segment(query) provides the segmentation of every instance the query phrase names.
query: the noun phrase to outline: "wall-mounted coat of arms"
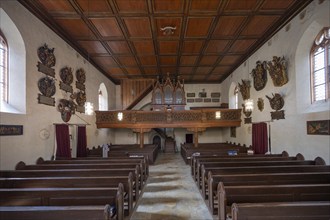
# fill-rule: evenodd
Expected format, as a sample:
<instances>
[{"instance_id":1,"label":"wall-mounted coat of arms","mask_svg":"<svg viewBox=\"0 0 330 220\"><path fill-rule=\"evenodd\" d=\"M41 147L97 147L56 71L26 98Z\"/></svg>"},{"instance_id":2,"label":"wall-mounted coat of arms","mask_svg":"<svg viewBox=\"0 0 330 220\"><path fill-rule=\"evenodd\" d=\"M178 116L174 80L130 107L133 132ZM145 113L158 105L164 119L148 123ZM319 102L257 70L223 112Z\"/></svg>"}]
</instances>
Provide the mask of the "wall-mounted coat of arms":
<instances>
[{"instance_id":1,"label":"wall-mounted coat of arms","mask_svg":"<svg viewBox=\"0 0 330 220\"><path fill-rule=\"evenodd\" d=\"M273 60L268 62L267 63L267 68L272 79L273 83L275 87L280 87L284 85L288 82L287 69L286 65L286 61L284 57L281 57L273 56Z\"/></svg>"},{"instance_id":2,"label":"wall-mounted coat of arms","mask_svg":"<svg viewBox=\"0 0 330 220\"><path fill-rule=\"evenodd\" d=\"M39 59L40 59L41 63L39 62L38 61L37 68L38 66L38 71L43 73L49 76L54 77L55 77L55 70L51 67L55 66L56 62L56 59L54 53L54 48L50 49L47 44L42 45L44 46L39 47L37 51Z\"/></svg>"},{"instance_id":3,"label":"wall-mounted coat of arms","mask_svg":"<svg viewBox=\"0 0 330 220\"><path fill-rule=\"evenodd\" d=\"M278 93L276 93L274 94L276 95L272 94L273 97L270 97L266 95L266 98L269 100L271 108L274 110L275 110L275 112L271 112L271 117L274 121L274 119L280 120L278 119L285 119L284 110L280 110L283 108L284 104L284 100L282 96Z\"/></svg>"},{"instance_id":4,"label":"wall-mounted coat of arms","mask_svg":"<svg viewBox=\"0 0 330 220\"><path fill-rule=\"evenodd\" d=\"M44 104L52 106L55 106L55 98L50 97L54 95L55 95L56 91L55 80L52 78L46 76L40 79L39 78L38 84L39 92L40 90L41 94L38 94L38 103L40 104Z\"/></svg>"},{"instance_id":5,"label":"wall-mounted coat of arms","mask_svg":"<svg viewBox=\"0 0 330 220\"><path fill-rule=\"evenodd\" d=\"M243 98L243 100L249 99L250 97L250 81L248 80L242 80L242 84L238 83L239 89Z\"/></svg>"},{"instance_id":6,"label":"wall-mounted coat of arms","mask_svg":"<svg viewBox=\"0 0 330 220\"><path fill-rule=\"evenodd\" d=\"M68 67L65 67L60 70L60 76L61 80L60 85L60 89L65 90L63 91L68 92L72 93L73 91L73 89L71 85L73 81L73 77L72 68Z\"/></svg>"},{"instance_id":7,"label":"wall-mounted coat of arms","mask_svg":"<svg viewBox=\"0 0 330 220\"><path fill-rule=\"evenodd\" d=\"M262 62L261 61L257 61L256 64L256 68L252 70L251 75L252 73L253 79L254 88L258 91L262 90L266 85L267 81L267 72L266 65L267 65L266 61Z\"/></svg>"},{"instance_id":8,"label":"wall-mounted coat of arms","mask_svg":"<svg viewBox=\"0 0 330 220\"><path fill-rule=\"evenodd\" d=\"M76 85L76 89L77 87L80 91L81 90L85 91L85 86L84 84L86 80L86 74L84 69L83 68L79 68L76 72L76 80L77 78Z\"/></svg>"},{"instance_id":9,"label":"wall-mounted coat of arms","mask_svg":"<svg viewBox=\"0 0 330 220\"><path fill-rule=\"evenodd\" d=\"M73 114L75 114L76 104L71 100L61 99L59 100L58 109L61 114L61 117L64 122L68 122Z\"/></svg>"}]
</instances>

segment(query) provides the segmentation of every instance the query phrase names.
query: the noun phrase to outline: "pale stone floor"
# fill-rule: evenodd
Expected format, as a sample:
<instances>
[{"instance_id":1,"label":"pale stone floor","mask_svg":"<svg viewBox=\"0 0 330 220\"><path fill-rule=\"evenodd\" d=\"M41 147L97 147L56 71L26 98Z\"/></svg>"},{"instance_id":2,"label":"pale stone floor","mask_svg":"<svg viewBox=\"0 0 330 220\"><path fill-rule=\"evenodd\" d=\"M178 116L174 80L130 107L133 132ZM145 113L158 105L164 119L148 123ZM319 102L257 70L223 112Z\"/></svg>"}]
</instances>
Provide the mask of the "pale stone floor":
<instances>
[{"instance_id":1,"label":"pale stone floor","mask_svg":"<svg viewBox=\"0 0 330 220\"><path fill-rule=\"evenodd\" d=\"M154 165L150 165L149 170L149 177L141 195L138 201L135 209L130 218L130 220L212 220L217 217L212 216L196 185L191 176L190 166L186 165L179 153L166 154L160 153Z\"/></svg>"}]
</instances>

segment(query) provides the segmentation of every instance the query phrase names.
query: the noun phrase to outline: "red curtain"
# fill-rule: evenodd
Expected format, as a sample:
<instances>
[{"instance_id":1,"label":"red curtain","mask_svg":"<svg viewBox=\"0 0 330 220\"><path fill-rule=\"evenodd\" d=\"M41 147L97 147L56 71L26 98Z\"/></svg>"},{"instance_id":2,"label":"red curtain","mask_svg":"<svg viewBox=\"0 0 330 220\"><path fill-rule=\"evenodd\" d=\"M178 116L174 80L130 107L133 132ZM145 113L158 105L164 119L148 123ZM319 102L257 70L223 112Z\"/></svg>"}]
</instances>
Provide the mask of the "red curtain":
<instances>
[{"instance_id":1,"label":"red curtain","mask_svg":"<svg viewBox=\"0 0 330 220\"><path fill-rule=\"evenodd\" d=\"M58 124L60 125L55 125L56 135L56 141L57 145L56 156L57 157L71 158L70 143L69 133L69 129L68 125L64 124Z\"/></svg>"},{"instance_id":2,"label":"red curtain","mask_svg":"<svg viewBox=\"0 0 330 220\"><path fill-rule=\"evenodd\" d=\"M77 145L77 157L86 157L87 155L87 145L86 130L86 126L78 126L78 131L77 138L78 136Z\"/></svg>"},{"instance_id":3,"label":"red curtain","mask_svg":"<svg viewBox=\"0 0 330 220\"><path fill-rule=\"evenodd\" d=\"M268 141L267 128L267 124L263 122L261 123L252 124L252 147L256 155L257 154L265 154L268 150Z\"/></svg>"}]
</instances>

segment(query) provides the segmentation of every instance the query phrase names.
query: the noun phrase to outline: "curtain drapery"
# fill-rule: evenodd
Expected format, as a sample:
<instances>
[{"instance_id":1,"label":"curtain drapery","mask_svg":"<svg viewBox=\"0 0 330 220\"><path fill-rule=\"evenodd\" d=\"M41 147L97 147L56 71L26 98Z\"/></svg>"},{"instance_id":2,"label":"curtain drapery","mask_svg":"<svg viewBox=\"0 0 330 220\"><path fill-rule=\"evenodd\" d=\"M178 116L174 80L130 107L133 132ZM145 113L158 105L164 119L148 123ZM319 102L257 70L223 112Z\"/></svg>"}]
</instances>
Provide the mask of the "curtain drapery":
<instances>
[{"instance_id":1,"label":"curtain drapery","mask_svg":"<svg viewBox=\"0 0 330 220\"><path fill-rule=\"evenodd\" d=\"M57 124L56 126L55 124L56 136L56 145L57 143L56 152L56 157L58 157L71 158L70 141L69 133L69 129L68 125L64 124Z\"/></svg>"},{"instance_id":2,"label":"curtain drapery","mask_svg":"<svg viewBox=\"0 0 330 220\"><path fill-rule=\"evenodd\" d=\"M77 157L86 157L87 155L87 143L86 130L86 126L78 126L77 130L78 130L77 138L78 136L77 145Z\"/></svg>"},{"instance_id":3,"label":"curtain drapery","mask_svg":"<svg viewBox=\"0 0 330 220\"><path fill-rule=\"evenodd\" d=\"M256 155L257 154L265 154L268 150L268 139L267 128L267 124L263 122L261 123L252 124L252 147Z\"/></svg>"}]
</instances>

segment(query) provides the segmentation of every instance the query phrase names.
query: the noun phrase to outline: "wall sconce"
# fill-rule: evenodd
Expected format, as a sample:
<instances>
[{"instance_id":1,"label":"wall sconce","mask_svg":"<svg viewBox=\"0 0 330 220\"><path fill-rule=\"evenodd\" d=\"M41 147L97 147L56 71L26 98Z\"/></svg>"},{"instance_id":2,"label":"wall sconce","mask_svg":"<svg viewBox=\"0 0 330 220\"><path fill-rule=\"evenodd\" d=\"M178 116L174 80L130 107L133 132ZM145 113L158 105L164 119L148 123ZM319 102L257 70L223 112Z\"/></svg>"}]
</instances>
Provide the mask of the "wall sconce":
<instances>
[{"instance_id":1,"label":"wall sconce","mask_svg":"<svg viewBox=\"0 0 330 220\"><path fill-rule=\"evenodd\" d=\"M85 108L85 115L93 115L94 109L93 103L89 102L85 102L84 106Z\"/></svg>"},{"instance_id":2,"label":"wall sconce","mask_svg":"<svg viewBox=\"0 0 330 220\"><path fill-rule=\"evenodd\" d=\"M118 112L117 117L118 120L121 121L123 120L123 113L122 112Z\"/></svg>"},{"instance_id":3,"label":"wall sconce","mask_svg":"<svg viewBox=\"0 0 330 220\"><path fill-rule=\"evenodd\" d=\"M242 104L243 110L243 112L246 117L245 119L244 117L244 122L245 124L249 124L253 122L252 121L251 115L254 108L253 104L253 100L251 99L246 99L245 101L244 99L244 104Z\"/></svg>"},{"instance_id":4,"label":"wall sconce","mask_svg":"<svg viewBox=\"0 0 330 220\"><path fill-rule=\"evenodd\" d=\"M254 108L254 104L252 99L248 99L244 101L245 109L245 111L252 112Z\"/></svg>"},{"instance_id":5,"label":"wall sconce","mask_svg":"<svg viewBox=\"0 0 330 220\"><path fill-rule=\"evenodd\" d=\"M215 117L216 119L220 119L221 117L221 111L216 111L215 113Z\"/></svg>"}]
</instances>

